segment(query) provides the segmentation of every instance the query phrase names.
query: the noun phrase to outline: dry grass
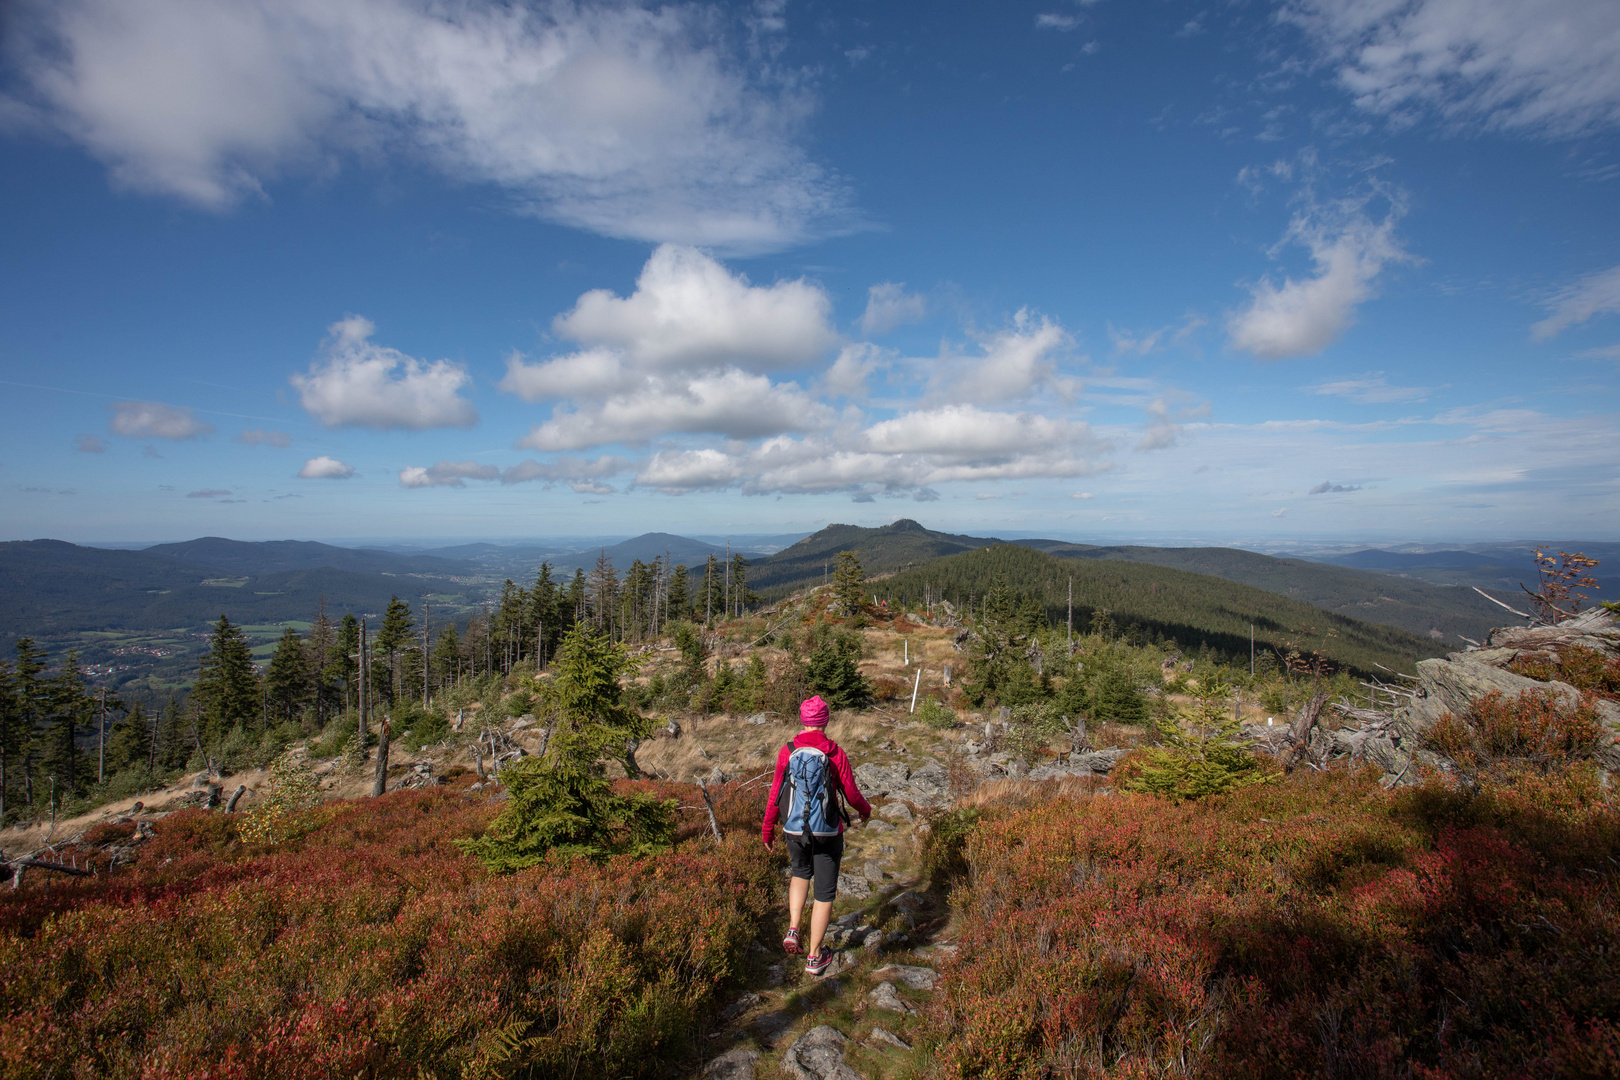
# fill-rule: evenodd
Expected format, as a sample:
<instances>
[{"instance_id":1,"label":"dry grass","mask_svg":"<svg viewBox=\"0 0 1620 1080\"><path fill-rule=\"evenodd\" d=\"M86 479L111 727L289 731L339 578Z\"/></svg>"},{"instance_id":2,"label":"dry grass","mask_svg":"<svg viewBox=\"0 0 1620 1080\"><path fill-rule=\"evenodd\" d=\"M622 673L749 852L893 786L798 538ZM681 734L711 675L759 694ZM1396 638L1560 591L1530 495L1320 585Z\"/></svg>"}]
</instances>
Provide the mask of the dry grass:
<instances>
[{"instance_id":1,"label":"dry grass","mask_svg":"<svg viewBox=\"0 0 1620 1080\"><path fill-rule=\"evenodd\" d=\"M958 807L981 807L993 805L1014 810L1022 810L1059 800L1087 798L1109 788L1108 778L1096 776L1078 777L1071 776L1047 780L1005 779L990 781L956 800Z\"/></svg>"}]
</instances>

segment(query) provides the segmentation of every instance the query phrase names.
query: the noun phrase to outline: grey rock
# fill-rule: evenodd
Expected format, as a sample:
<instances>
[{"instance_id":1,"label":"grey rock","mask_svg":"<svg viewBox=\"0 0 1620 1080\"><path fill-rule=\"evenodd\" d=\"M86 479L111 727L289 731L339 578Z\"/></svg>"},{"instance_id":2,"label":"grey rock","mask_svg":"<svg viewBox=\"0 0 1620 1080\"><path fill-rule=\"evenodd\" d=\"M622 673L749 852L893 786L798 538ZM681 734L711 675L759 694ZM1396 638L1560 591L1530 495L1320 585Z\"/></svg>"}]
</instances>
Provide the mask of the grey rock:
<instances>
[{"instance_id":1,"label":"grey rock","mask_svg":"<svg viewBox=\"0 0 1620 1080\"><path fill-rule=\"evenodd\" d=\"M731 777L721 769L720 765L716 765L707 776L706 781L707 785L718 785L726 783Z\"/></svg>"},{"instance_id":2,"label":"grey rock","mask_svg":"<svg viewBox=\"0 0 1620 1080\"><path fill-rule=\"evenodd\" d=\"M915 1011L898 993L893 984L888 982L880 982L867 996L868 1000L877 1008L906 1015L913 1015Z\"/></svg>"},{"instance_id":3,"label":"grey rock","mask_svg":"<svg viewBox=\"0 0 1620 1080\"><path fill-rule=\"evenodd\" d=\"M871 892L871 886L866 878L843 873L838 876L837 888L839 893L858 899L870 898Z\"/></svg>"},{"instance_id":4,"label":"grey rock","mask_svg":"<svg viewBox=\"0 0 1620 1080\"><path fill-rule=\"evenodd\" d=\"M782 1055L782 1070L795 1080L864 1080L844 1062L844 1048L848 1041L842 1033L828 1025L821 1025L805 1033Z\"/></svg>"},{"instance_id":5,"label":"grey rock","mask_svg":"<svg viewBox=\"0 0 1620 1080\"><path fill-rule=\"evenodd\" d=\"M875 860L866 860L862 870L862 874L868 882L881 885L885 875L882 864Z\"/></svg>"},{"instance_id":6,"label":"grey rock","mask_svg":"<svg viewBox=\"0 0 1620 1080\"><path fill-rule=\"evenodd\" d=\"M908 889L898 894L888 902L902 911L915 912L920 910L928 904L926 898L914 890Z\"/></svg>"},{"instance_id":7,"label":"grey rock","mask_svg":"<svg viewBox=\"0 0 1620 1080\"><path fill-rule=\"evenodd\" d=\"M1580 694L1570 685L1557 681L1542 682L1473 660L1468 653L1458 653L1447 659L1420 660L1416 666L1420 683L1417 697L1397 711L1397 721L1403 730L1412 733L1427 731L1444 713L1462 713L1474 701L1496 690L1511 699L1533 691L1551 691L1569 705L1577 704Z\"/></svg>"},{"instance_id":8,"label":"grey rock","mask_svg":"<svg viewBox=\"0 0 1620 1080\"><path fill-rule=\"evenodd\" d=\"M766 967L765 978L766 984L773 987L780 986L785 982L785 969L783 965L779 964L774 964Z\"/></svg>"},{"instance_id":9,"label":"grey rock","mask_svg":"<svg viewBox=\"0 0 1620 1080\"><path fill-rule=\"evenodd\" d=\"M886 950L892 950L909 946L910 938L905 932L894 930L884 935L882 939L882 948Z\"/></svg>"},{"instance_id":10,"label":"grey rock","mask_svg":"<svg viewBox=\"0 0 1620 1080\"><path fill-rule=\"evenodd\" d=\"M856 926L860 923L862 916L860 912L851 912L833 921L833 925L843 928L850 928Z\"/></svg>"},{"instance_id":11,"label":"grey rock","mask_svg":"<svg viewBox=\"0 0 1620 1080\"><path fill-rule=\"evenodd\" d=\"M905 790L910 770L904 764L882 765L865 763L854 768L854 775L860 790L869 797L888 795L892 792Z\"/></svg>"},{"instance_id":12,"label":"grey rock","mask_svg":"<svg viewBox=\"0 0 1620 1080\"><path fill-rule=\"evenodd\" d=\"M869 1037L870 1042L909 1051L911 1046L889 1031L879 1026L875 1026Z\"/></svg>"},{"instance_id":13,"label":"grey rock","mask_svg":"<svg viewBox=\"0 0 1620 1080\"><path fill-rule=\"evenodd\" d=\"M771 719L770 714L763 712L759 712L745 717L745 722L751 725L759 726L770 723Z\"/></svg>"},{"instance_id":14,"label":"grey rock","mask_svg":"<svg viewBox=\"0 0 1620 1080\"><path fill-rule=\"evenodd\" d=\"M940 974L932 968L917 966L890 964L874 972L872 977L888 981L898 981L913 989L930 991L935 989Z\"/></svg>"},{"instance_id":15,"label":"grey rock","mask_svg":"<svg viewBox=\"0 0 1620 1080\"><path fill-rule=\"evenodd\" d=\"M705 1065L701 1074L704 1080L755 1080L755 1064L760 1056L760 1052L751 1048L739 1047L728 1051Z\"/></svg>"},{"instance_id":16,"label":"grey rock","mask_svg":"<svg viewBox=\"0 0 1620 1080\"><path fill-rule=\"evenodd\" d=\"M877 816L890 821L901 822L911 822L914 818L912 810L904 802L892 801L877 809Z\"/></svg>"},{"instance_id":17,"label":"grey rock","mask_svg":"<svg viewBox=\"0 0 1620 1080\"><path fill-rule=\"evenodd\" d=\"M930 762L920 768L912 771L908 779L908 786L913 792L937 798L948 794L949 786L949 774L945 767L937 762Z\"/></svg>"},{"instance_id":18,"label":"grey rock","mask_svg":"<svg viewBox=\"0 0 1620 1080\"><path fill-rule=\"evenodd\" d=\"M896 826L887 821L876 819L872 819L865 827L866 829L879 832L894 831Z\"/></svg>"}]
</instances>

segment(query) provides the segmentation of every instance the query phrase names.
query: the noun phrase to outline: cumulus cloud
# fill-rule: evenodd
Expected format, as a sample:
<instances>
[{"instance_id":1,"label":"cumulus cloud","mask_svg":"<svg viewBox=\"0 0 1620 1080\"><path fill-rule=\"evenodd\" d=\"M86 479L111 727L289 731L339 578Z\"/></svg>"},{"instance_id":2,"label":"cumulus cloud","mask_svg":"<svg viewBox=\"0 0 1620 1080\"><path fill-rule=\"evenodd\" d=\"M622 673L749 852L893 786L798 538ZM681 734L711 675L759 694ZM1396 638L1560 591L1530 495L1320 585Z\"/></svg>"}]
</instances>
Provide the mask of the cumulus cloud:
<instances>
[{"instance_id":1,"label":"cumulus cloud","mask_svg":"<svg viewBox=\"0 0 1620 1080\"><path fill-rule=\"evenodd\" d=\"M191 408L146 401L119 401L112 406L113 414L109 426L112 433L131 438L160 438L174 440L186 440L213 433L214 427L196 418Z\"/></svg>"},{"instance_id":2,"label":"cumulus cloud","mask_svg":"<svg viewBox=\"0 0 1620 1080\"><path fill-rule=\"evenodd\" d=\"M255 446L261 445L276 448L289 448L291 439L288 433L277 431L268 431L261 429L248 429L241 432L237 437L238 442L246 445Z\"/></svg>"},{"instance_id":3,"label":"cumulus cloud","mask_svg":"<svg viewBox=\"0 0 1620 1080\"><path fill-rule=\"evenodd\" d=\"M838 343L830 324L831 301L820 287L801 279L756 286L697 249L667 244L656 249L642 269L634 293L623 298L604 288L583 294L572 310L554 319L553 329L562 337L615 351L639 371L687 370L729 363L753 371L794 368L823 357Z\"/></svg>"},{"instance_id":4,"label":"cumulus cloud","mask_svg":"<svg viewBox=\"0 0 1620 1080\"><path fill-rule=\"evenodd\" d=\"M1082 476L1105 470L1110 466L1096 457L1108 447L1086 424L1027 413L995 412L961 404L903 414L864 428L798 438L782 435L734 453L714 448L656 452L636 478L636 484L674 493L735 487L752 494L825 492L876 487L893 492L915 491L947 482Z\"/></svg>"},{"instance_id":5,"label":"cumulus cloud","mask_svg":"<svg viewBox=\"0 0 1620 1080\"><path fill-rule=\"evenodd\" d=\"M323 425L415 430L446 427L472 427L479 418L472 405L458 394L472 380L463 367L446 359L427 363L371 341L376 326L361 316L349 316L329 327L321 358L311 364L308 373L291 375L289 382L299 391L301 406Z\"/></svg>"},{"instance_id":6,"label":"cumulus cloud","mask_svg":"<svg viewBox=\"0 0 1620 1080\"><path fill-rule=\"evenodd\" d=\"M1059 32L1069 32L1079 27L1083 21L1080 17L1062 13L1038 13L1035 18L1035 25L1037 29L1044 29L1055 30Z\"/></svg>"},{"instance_id":7,"label":"cumulus cloud","mask_svg":"<svg viewBox=\"0 0 1620 1080\"><path fill-rule=\"evenodd\" d=\"M889 357L882 349L868 342L860 342L845 347L823 377L822 384L827 393L836 397L860 398L866 396L868 390L867 381L871 375L889 362Z\"/></svg>"},{"instance_id":8,"label":"cumulus cloud","mask_svg":"<svg viewBox=\"0 0 1620 1080\"><path fill-rule=\"evenodd\" d=\"M483 465L473 462L452 462L442 461L430 467L409 466L398 473L401 486L409 488L440 487L464 487L466 479L493 480L500 476L500 469L492 465Z\"/></svg>"},{"instance_id":9,"label":"cumulus cloud","mask_svg":"<svg viewBox=\"0 0 1620 1080\"><path fill-rule=\"evenodd\" d=\"M922 319L927 313L927 298L920 294L906 292L904 283L887 282L871 286L869 290L868 303L859 324L863 334L871 336L883 334L899 326Z\"/></svg>"},{"instance_id":10,"label":"cumulus cloud","mask_svg":"<svg viewBox=\"0 0 1620 1080\"><path fill-rule=\"evenodd\" d=\"M735 439L753 439L784 432L803 432L823 427L833 419L831 410L792 383L774 384L766 376L749 374L733 368L710 374L684 378L648 378L637 389L596 402L579 403L571 409L555 409L551 419L534 427L517 445L543 451L574 450L615 443L642 443L664 433L716 434Z\"/></svg>"},{"instance_id":11,"label":"cumulus cloud","mask_svg":"<svg viewBox=\"0 0 1620 1080\"><path fill-rule=\"evenodd\" d=\"M1146 408L1149 419L1149 424L1142 438L1137 445L1138 450L1151 450L1167 448L1174 445L1181 431L1181 427L1172 420L1168 404L1162 397L1151 402Z\"/></svg>"},{"instance_id":12,"label":"cumulus cloud","mask_svg":"<svg viewBox=\"0 0 1620 1080\"><path fill-rule=\"evenodd\" d=\"M92 434L80 434L75 439L75 449L80 452L87 453L105 453L108 447L106 441L99 436Z\"/></svg>"},{"instance_id":13,"label":"cumulus cloud","mask_svg":"<svg viewBox=\"0 0 1620 1080\"><path fill-rule=\"evenodd\" d=\"M1027 309L1020 309L1014 316L1011 326L1002 331L978 338L981 354L941 357L940 368L951 384L948 393L955 400L976 401L1004 401L1026 396L1039 389L1051 390L1067 398L1079 391L1079 382L1060 375L1055 356L1073 345L1072 337L1061 326L1044 316L1037 318Z\"/></svg>"},{"instance_id":14,"label":"cumulus cloud","mask_svg":"<svg viewBox=\"0 0 1620 1080\"><path fill-rule=\"evenodd\" d=\"M1302 28L1337 71L1338 80L1362 110L1386 116L1401 126L1431 115L1450 125L1551 136L1568 136L1620 124L1620 6L1609 0L1546 0L1537 4L1517 0L1293 0L1282 8L1281 18Z\"/></svg>"},{"instance_id":15,"label":"cumulus cloud","mask_svg":"<svg viewBox=\"0 0 1620 1080\"><path fill-rule=\"evenodd\" d=\"M1538 339L1548 339L1568 328L1585 322L1595 316L1620 313L1620 265L1609 269L1590 274L1555 296L1551 304L1552 314L1532 326L1532 334Z\"/></svg>"},{"instance_id":16,"label":"cumulus cloud","mask_svg":"<svg viewBox=\"0 0 1620 1080\"><path fill-rule=\"evenodd\" d=\"M311 479L344 479L354 476L356 471L353 467L329 456L322 456L308 459L297 474L298 478Z\"/></svg>"},{"instance_id":17,"label":"cumulus cloud","mask_svg":"<svg viewBox=\"0 0 1620 1080\"><path fill-rule=\"evenodd\" d=\"M1395 239L1394 228L1401 211L1395 204L1381 221L1366 214L1363 202L1349 202L1324 210L1315 209L1295 216L1283 241L1308 248L1316 274L1299 280L1287 276L1279 286L1267 278L1251 288L1252 304L1229 319L1228 328L1231 344L1266 361L1315 354L1339 338L1354 321L1356 306L1374 295L1374 281L1387 264L1409 258Z\"/></svg>"},{"instance_id":18,"label":"cumulus cloud","mask_svg":"<svg viewBox=\"0 0 1620 1080\"><path fill-rule=\"evenodd\" d=\"M1362 490L1360 486L1346 486L1325 481L1309 489L1308 494L1315 495L1333 493L1347 493Z\"/></svg>"},{"instance_id":19,"label":"cumulus cloud","mask_svg":"<svg viewBox=\"0 0 1620 1080\"><path fill-rule=\"evenodd\" d=\"M768 21L748 20L749 50L739 48L738 25L708 6L545 3L513 5L484 0L449 5L410 0L21 0L10 36L9 60L21 83L6 109L64 134L106 164L117 184L218 209L263 193L268 182L292 172L324 170L348 157L401 156L426 160L455 181L496 184L510 193L514 208L610 236L761 251L850 227L843 185L805 156L798 136L814 102L778 76L760 36L775 33Z\"/></svg>"}]
</instances>

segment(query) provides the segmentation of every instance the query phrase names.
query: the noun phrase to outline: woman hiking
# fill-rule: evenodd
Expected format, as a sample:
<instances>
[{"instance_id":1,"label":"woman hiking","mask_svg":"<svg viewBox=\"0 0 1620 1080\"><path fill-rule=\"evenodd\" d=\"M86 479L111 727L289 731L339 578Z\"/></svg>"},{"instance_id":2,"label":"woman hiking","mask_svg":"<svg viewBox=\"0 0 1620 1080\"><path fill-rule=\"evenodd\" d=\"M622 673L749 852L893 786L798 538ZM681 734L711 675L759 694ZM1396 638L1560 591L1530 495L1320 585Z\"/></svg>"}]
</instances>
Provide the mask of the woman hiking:
<instances>
[{"instance_id":1,"label":"woman hiking","mask_svg":"<svg viewBox=\"0 0 1620 1080\"><path fill-rule=\"evenodd\" d=\"M864 825L871 817L871 807L858 788L846 753L824 733L830 716L828 704L817 696L801 703L802 731L779 751L773 783L762 826L763 841L769 849L780 817L791 863L789 890L789 929L782 943L786 953L797 954L801 948L800 918L813 880L814 897L805 971L812 976L820 975L831 963L833 951L822 946L837 888L846 818L841 802L846 798L858 812Z\"/></svg>"}]
</instances>

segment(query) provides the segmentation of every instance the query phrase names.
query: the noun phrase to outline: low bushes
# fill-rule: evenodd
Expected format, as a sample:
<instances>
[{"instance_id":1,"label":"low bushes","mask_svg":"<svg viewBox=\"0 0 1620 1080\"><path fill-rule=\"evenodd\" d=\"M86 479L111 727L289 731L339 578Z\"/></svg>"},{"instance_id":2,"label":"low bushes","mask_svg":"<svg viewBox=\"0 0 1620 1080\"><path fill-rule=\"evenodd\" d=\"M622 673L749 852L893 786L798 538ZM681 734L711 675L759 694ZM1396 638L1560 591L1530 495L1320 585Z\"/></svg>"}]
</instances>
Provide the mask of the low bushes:
<instances>
[{"instance_id":1,"label":"low bushes","mask_svg":"<svg viewBox=\"0 0 1620 1080\"><path fill-rule=\"evenodd\" d=\"M496 808L457 787L328 806L329 821L308 837L273 849L246 845L235 833L240 816L188 811L160 821L133 869L93 881L38 883L0 899L0 1074L16 1078L77 1075L162 1077L497 1076L639 1077L656 1075L687 1057L713 1009L715 990L737 976L762 918L775 906L773 862L748 829L722 843L692 842L654 858L568 861L555 857L522 872L493 878L453 843L484 831Z\"/></svg>"},{"instance_id":2,"label":"low bushes","mask_svg":"<svg viewBox=\"0 0 1620 1080\"><path fill-rule=\"evenodd\" d=\"M1620 1071L1620 985L1607 966L1620 948L1620 815L1585 754L1582 717L1530 698L1517 706L1489 702L1442 739L1490 748L1496 768L1517 760L1510 785L1483 768L1472 785L1434 776L1418 788L1388 793L1372 774L1318 773L1189 802L1134 795L1056 801L982 819L965 841L968 875L953 897L963 920L959 952L931 1023L943 1076L1005 1079L1061 1076L1394 1077L1599 1076Z\"/></svg>"}]
</instances>

